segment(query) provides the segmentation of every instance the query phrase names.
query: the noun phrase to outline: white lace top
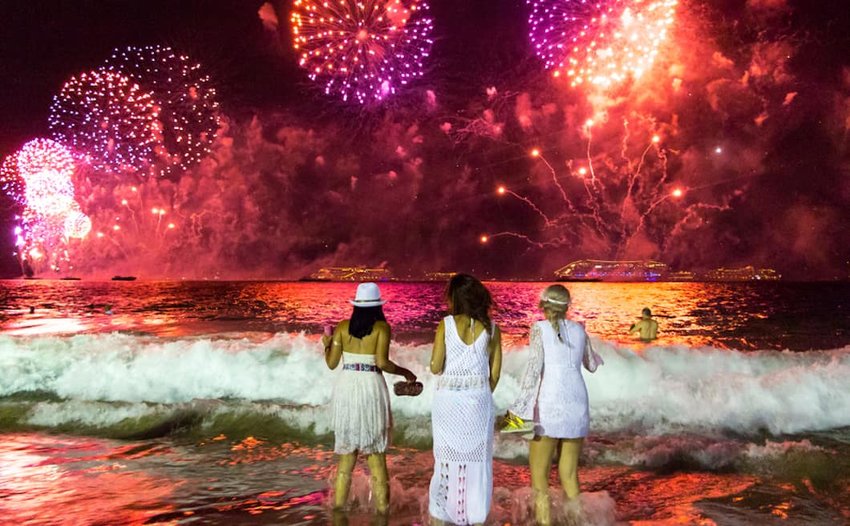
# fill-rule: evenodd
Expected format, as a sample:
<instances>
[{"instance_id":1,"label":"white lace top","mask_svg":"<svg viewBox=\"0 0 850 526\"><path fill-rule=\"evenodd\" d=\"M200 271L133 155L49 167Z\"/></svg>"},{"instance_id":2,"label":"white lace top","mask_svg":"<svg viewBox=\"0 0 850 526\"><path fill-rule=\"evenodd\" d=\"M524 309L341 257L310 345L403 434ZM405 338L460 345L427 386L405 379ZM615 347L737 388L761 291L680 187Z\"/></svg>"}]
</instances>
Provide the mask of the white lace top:
<instances>
[{"instance_id":1,"label":"white lace top","mask_svg":"<svg viewBox=\"0 0 850 526\"><path fill-rule=\"evenodd\" d=\"M589 422L587 391L580 370L584 362L586 368L595 370L594 356L588 335L580 324L567 320L560 320L557 332L550 322L544 320L536 323L531 327L529 361L521 383L521 393L509 410L524 419L535 421L537 434L561 438L576 438L586 435Z\"/></svg>"}]
</instances>

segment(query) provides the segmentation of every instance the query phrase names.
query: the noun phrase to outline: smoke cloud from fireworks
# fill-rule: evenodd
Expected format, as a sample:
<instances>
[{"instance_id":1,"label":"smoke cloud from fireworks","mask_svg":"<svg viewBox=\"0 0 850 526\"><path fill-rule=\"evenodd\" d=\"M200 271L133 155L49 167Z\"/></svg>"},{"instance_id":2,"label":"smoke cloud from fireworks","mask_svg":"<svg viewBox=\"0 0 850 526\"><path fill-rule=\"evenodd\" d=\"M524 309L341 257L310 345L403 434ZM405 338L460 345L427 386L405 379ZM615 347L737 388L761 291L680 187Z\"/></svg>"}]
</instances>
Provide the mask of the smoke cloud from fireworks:
<instances>
[{"instance_id":1,"label":"smoke cloud from fireworks","mask_svg":"<svg viewBox=\"0 0 850 526\"><path fill-rule=\"evenodd\" d=\"M789 14L783 2L740 2L740 11L720 14L682 3L676 7L676 21L648 70L623 82L591 89L590 84L572 88L537 60L533 49L521 49L525 62L514 60L527 39L527 26L518 23L515 36L494 30L484 50L451 50L478 69L437 72L421 78L424 96L408 105L358 113L359 135L351 134L351 114L317 116L316 106L257 110L253 116L228 115L209 155L177 177L161 179L104 178L87 166L74 173L76 199L93 224L90 234L69 249L80 273L131 274L147 277L302 277L324 265L388 265L402 278L407 271L462 270L506 276L540 277L571 261L583 258L656 258L683 270L750 264L776 267L792 277L833 276L849 258L840 225L849 223L850 184L839 176L850 167L850 80L811 84L801 74L806 43L789 31L767 30ZM447 64L447 51L435 48L434 63ZM743 20L739 28L719 24L727 16ZM516 9L509 18L522 21L529 11ZM448 35L444 47L455 46L457 36Z\"/></svg>"}]
</instances>

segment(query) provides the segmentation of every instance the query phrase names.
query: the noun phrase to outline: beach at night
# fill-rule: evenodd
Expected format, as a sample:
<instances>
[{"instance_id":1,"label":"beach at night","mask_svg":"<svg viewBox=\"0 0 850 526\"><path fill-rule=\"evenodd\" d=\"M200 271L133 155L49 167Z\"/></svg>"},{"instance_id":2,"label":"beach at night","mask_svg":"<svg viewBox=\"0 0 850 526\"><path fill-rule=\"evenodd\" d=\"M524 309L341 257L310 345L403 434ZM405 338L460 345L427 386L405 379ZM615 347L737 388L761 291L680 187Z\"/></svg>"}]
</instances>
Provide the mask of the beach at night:
<instances>
[{"instance_id":1,"label":"beach at night","mask_svg":"<svg viewBox=\"0 0 850 526\"><path fill-rule=\"evenodd\" d=\"M7 0L0 13L0 525L247 524L426 525L446 516L459 524L528 525L830 525L850 522L850 50L850 13L845 6L789 0L256 0L102 1Z\"/></svg>"}]
</instances>

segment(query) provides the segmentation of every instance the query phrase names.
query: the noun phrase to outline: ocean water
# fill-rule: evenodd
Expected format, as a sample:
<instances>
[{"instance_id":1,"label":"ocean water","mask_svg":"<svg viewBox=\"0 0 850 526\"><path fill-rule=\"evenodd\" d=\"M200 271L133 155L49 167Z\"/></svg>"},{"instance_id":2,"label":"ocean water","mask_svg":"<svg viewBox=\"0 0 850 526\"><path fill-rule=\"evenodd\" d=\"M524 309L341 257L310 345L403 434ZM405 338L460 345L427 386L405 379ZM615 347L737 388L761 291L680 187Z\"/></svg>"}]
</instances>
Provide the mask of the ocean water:
<instances>
[{"instance_id":1,"label":"ocean water","mask_svg":"<svg viewBox=\"0 0 850 526\"><path fill-rule=\"evenodd\" d=\"M354 505L347 517L332 517L328 503L334 461L327 405L336 374L325 367L318 339L323 325L347 317L355 285L343 283L207 282L101 282L0 281L0 524L45 524L370 524L368 478L361 465L354 480ZM573 318L584 321L606 363L596 374L585 373L591 404L591 434L583 450L581 473L586 524L850 524L850 283L658 284L573 283ZM426 387L420 398L393 397L394 447L388 456L392 487L392 524L423 524L427 518L427 487L431 472L430 403L434 381L427 368L433 331L444 310L440 283L389 283L382 286L395 336L390 356L419 375ZM494 395L499 413L516 397L526 358L528 325L534 320L541 283L488 283L498 304L494 317L506 333L503 375ZM497 435L492 524L530 524L526 441ZM625 331L646 305L659 315L661 338L649 345L633 341Z\"/></svg>"}]
</instances>

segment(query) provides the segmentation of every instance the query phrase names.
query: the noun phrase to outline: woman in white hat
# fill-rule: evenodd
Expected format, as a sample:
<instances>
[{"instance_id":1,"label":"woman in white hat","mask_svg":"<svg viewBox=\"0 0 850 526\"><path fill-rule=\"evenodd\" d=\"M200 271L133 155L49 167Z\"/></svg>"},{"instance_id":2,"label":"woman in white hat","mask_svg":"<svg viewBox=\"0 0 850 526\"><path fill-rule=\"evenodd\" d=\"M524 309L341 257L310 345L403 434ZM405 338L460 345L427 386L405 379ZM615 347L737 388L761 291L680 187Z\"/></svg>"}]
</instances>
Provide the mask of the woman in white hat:
<instances>
[{"instance_id":1,"label":"woman in white hat","mask_svg":"<svg viewBox=\"0 0 850 526\"><path fill-rule=\"evenodd\" d=\"M343 361L343 369L335 384L332 400L332 413L335 436L334 452L340 456L335 486L334 509L339 510L345 506L348 496L352 471L359 453L367 455L376 510L381 514L387 513L389 505L389 490L385 456L391 424L389 396L382 372L404 376L411 383L417 378L410 370L397 365L389 359L390 328L383 313L380 291L376 283L361 283L357 288L355 299L350 301L354 308L350 319L341 321L330 336L323 337L325 359L329 369L335 369Z\"/></svg>"},{"instance_id":2,"label":"woman in white hat","mask_svg":"<svg viewBox=\"0 0 850 526\"><path fill-rule=\"evenodd\" d=\"M520 395L509 411L504 432L534 432L534 437L530 444L529 459L537 525L551 525L548 481L553 457L557 449L560 455L558 468L562 485L568 499L574 499L579 495L578 462L584 437L588 435L589 421L588 393L581 373L582 365L592 373L603 361L592 349L588 335L582 325L566 318L571 301L569 290L557 284L546 288L541 295L539 305L545 319L532 324L530 335L530 359L522 382Z\"/></svg>"}]
</instances>

